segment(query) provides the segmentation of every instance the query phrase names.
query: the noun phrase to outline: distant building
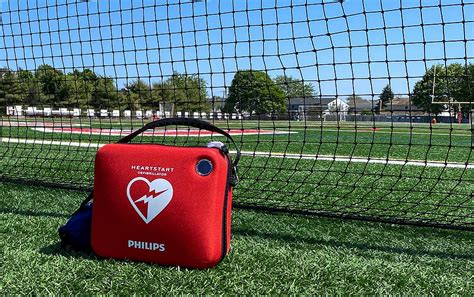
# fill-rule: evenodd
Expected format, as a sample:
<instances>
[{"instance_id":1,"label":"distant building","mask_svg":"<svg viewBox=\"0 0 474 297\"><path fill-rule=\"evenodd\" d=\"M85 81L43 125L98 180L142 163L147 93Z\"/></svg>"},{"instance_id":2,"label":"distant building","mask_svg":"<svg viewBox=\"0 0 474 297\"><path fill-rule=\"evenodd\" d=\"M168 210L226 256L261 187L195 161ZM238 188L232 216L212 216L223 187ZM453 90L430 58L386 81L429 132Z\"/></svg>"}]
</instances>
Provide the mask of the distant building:
<instances>
[{"instance_id":1,"label":"distant building","mask_svg":"<svg viewBox=\"0 0 474 297\"><path fill-rule=\"evenodd\" d=\"M376 103L372 101L366 100L363 99L357 96L356 96L348 98L349 99L347 103L349 107L348 109L348 113L353 115L367 113L372 113L372 112L375 108Z\"/></svg>"},{"instance_id":2,"label":"distant building","mask_svg":"<svg viewBox=\"0 0 474 297\"><path fill-rule=\"evenodd\" d=\"M305 110L309 110L309 109L322 111L324 107L327 107L327 104L335 98L331 97L329 98L323 97L314 97L310 96L312 97L297 97L291 98L289 99L288 108L289 112L297 112Z\"/></svg>"},{"instance_id":3,"label":"distant building","mask_svg":"<svg viewBox=\"0 0 474 297\"><path fill-rule=\"evenodd\" d=\"M324 114L341 113L345 113L348 111L349 107L347 103L339 98L322 96L315 96L313 97L300 97L290 98L288 105L288 110L291 116L300 118L309 116L319 118Z\"/></svg>"},{"instance_id":4,"label":"distant building","mask_svg":"<svg viewBox=\"0 0 474 297\"><path fill-rule=\"evenodd\" d=\"M330 114L347 114L347 113L349 109L349 104L342 100L338 98L336 98L328 103L327 105L327 109L323 111L325 112L323 113Z\"/></svg>"},{"instance_id":5,"label":"distant building","mask_svg":"<svg viewBox=\"0 0 474 297\"><path fill-rule=\"evenodd\" d=\"M425 113L423 109L417 106L412 103L409 97L405 97L397 96L392 101L387 103L386 107L382 108L381 114L382 113L388 113L398 115L420 114L424 114ZM378 103L377 102L377 111L379 107Z\"/></svg>"}]
</instances>

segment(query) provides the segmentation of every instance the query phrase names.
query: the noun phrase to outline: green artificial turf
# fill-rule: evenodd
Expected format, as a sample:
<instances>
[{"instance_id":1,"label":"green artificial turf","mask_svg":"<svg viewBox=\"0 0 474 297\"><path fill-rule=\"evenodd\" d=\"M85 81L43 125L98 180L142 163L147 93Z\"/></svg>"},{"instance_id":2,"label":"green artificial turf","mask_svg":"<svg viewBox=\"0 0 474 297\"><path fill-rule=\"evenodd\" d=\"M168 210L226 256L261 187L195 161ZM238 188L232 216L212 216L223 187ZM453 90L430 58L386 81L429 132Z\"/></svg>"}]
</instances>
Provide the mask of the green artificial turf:
<instances>
[{"instance_id":1,"label":"green artificial turf","mask_svg":"<svg viewBox=\"0 0 474 297\"><path fill-rule=\"evenodd\" d=\"M362 295L374 294L431 295L471 295L474 290L474 233L466 231L456 231L431 228L276 214L237 210L233 211L233 224L232 248L228 257L214 269L202 270L191 270L123 261L97 259L93 255L63 250L58 243L57 228L66 221L69 214L75 209L86 194L79 192L5 183L0 183L1 278L0 295L25 294L80 294L107 293L128 295L133 294L257 294L321 294Z\"/></svg>"},{"instance_id":2,"label":"green artificial turf","mask_svg":"<svg viewBox=\"0 0 474 297\"><path fill-rule=\"evenodd\" d=\"M371 131L372 123L356 122L327 123L323 122L253 121L222 121L217 123L220 127L236 129L260 129L296 132L291 134L271 135L242 135L234 137L247 153L243 156L239 169L241 181L235 192L235 202L241 205L319 212L329 212L341 215L358 215L390 219L399 219L464 226L474 225L473 211L474 170L465 168L445 168L402 165L298 159L297 155L290 158L268 157L248 154L252 152L307 154L311 156L332 155L347 157L377 158L394 160L425 160L429 162L456 162L460 165L474 162L469 125L440 125L397 123L376 123L380 130ZM98 144L116 141L119 136L39 132L28 127L2 126L2 137L37 140L36 144L5 142L0 146L0 176L32 182L45 182L75 187L91 188L93 179L93 161ZM86 127L124 129L135 129L142 125L142 121L113 120L63 119L63 126L82 125ZM204 145L211 137L150 137L144 136L137 141L184 145ZM83 147L42 143L49 140L67 142L78 142L91 147ZM58 124L58 120L38 118L36 123L28 117L28 125L34 126L46 122ZM12 119L4 119L4 124Z\"/></svg>"},{"instance_id":3,"label":"green artificial turf","mask_svg":"<svg viewBox=\"0 0 474 297\"><path fill-rule=\"evenodd\" d=\"M356 163L275 158L267 158L244 156L239 166L240 184L235 190L235 201L239 204L305 211L328 212L339 214L354 214L374 217L412 220L425 222L467 226L473 224L472 212L474 201L469 198L474 189L474 170L447 168ZM42 146L21 144L16 146L14 150L8 150L0 162L5 176L19 177L28 183L41 182L87 187L91 187L93 180L93 161L96 149L91 149L62 146Z\"/></svg>"},{"instance_id":4,"label":"green artificial turf","mask_svg":"<svg viewBox=\"0 0 474 297\"><path fill-rule=\"evenodd\" d=\"M372 126L365 123L335 123L322 125L317 122L306 124L299 122L250 122L240 123L237 121L217 123L221 128L238 129L258 129L281 132L292 132L287 134L238 135L234 137L244 151L254 151L297 154L353 156L376 158L385 158L407 160L422 160L456 162L472 162L474 157L471 153L472 140L468 125L443 125L432 127L425 124L415 124L411 126L404 124L398 124L377 123L379 130L373 131ZM105 131L103 135L96 135L85 132L81 134L41 132L33 128L42 128L43 121L39 119L37 123L29 123L30 127L2 127L2 137L11 138L80 142L84 144L91 143L106 143L118 141L119 136L109 135ZM94 121L87 123L72 121L68 123L49 122L57 127L78 127L73 125L81 125L85 128L120 129L137 129L142 123L114 123ZM209 141L211 137L167 137L159 136L151 137L145 136L137 140L147 142L152 141L160 143L187 144L192 145ZM216 138L222 140L222 136Z\"/></svg>"}]
</instances>

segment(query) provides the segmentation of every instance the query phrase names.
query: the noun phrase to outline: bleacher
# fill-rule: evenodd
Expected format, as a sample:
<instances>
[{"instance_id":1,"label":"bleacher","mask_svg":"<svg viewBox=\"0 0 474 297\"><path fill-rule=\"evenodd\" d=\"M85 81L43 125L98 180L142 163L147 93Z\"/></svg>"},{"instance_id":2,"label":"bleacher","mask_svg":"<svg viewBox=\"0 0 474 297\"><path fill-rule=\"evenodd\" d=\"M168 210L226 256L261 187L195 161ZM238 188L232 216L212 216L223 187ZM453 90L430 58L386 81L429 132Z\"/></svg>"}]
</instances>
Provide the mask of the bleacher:
<instances>
[{"instance_id":1,"label":"bleacher","mask_svg":"<svg viewBox=\"0 0 474 297\"><path fill-rule=\"evenodd\" d=\"M7 106L6 111L6 116L29 117L78 117L101 118L126 118L149 119L154 119L176 117L190 117L198 119L205 119L210 120L214 119L219 120L224 120L233 119L231 120L243 119L243 115L236 113L210 112L195 112L179 111L173 114L169 111L149 110L123 110L121 111L116 109L112 110L104 109L97 110L93 109L87 109L83 111L78 108L56 108L56 109L45 107L41 109L41 108L30 106L25 107L18 105L16 106Z\"/></svg>"}]
</instances>

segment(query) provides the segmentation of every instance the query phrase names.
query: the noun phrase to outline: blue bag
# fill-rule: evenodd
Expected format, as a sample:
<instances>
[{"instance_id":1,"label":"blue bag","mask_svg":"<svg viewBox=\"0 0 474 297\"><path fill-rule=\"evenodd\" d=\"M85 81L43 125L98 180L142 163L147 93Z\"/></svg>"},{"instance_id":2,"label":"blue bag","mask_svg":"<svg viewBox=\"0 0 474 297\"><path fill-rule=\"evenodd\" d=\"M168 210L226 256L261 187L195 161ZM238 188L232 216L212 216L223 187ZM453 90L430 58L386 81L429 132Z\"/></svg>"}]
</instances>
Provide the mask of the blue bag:
<instances>
[{"instance_id":1,"label":"blue bag","mask_svg":"<svg viewBox=\"0 0 474 297\"><path fill-rule=\"evenodd\" d=\"M91 235L92 213L92 192L87 199L83 201L81 205L72 215L65 225L61 226L58 230L61 241L62 247L70 248L79 251L91 251Z\"/></svg>"}]
</instances>

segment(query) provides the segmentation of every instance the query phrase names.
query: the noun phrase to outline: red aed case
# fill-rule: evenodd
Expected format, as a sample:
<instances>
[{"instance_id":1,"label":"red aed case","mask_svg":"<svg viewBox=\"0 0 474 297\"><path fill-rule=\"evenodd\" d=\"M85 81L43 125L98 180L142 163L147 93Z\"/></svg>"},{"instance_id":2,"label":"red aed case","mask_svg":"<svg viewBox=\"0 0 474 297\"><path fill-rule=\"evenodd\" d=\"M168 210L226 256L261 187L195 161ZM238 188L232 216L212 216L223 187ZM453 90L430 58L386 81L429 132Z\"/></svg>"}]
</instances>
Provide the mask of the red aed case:
<instances>
[{"instance_id":1,"label":"red aed case","mask_svg":"<svg viewBox=\"0 0 474 297\"><path fill-rule=\"evenodd\" d=\"M160 120L150 123L114 144L105 145L97 153L95 163L92 224L92 248L100 256L121 259L128 259L155 263L163 265L175 265L192 268L205 268L214 266L222 260L229 250L231 227L232 188L236 181L235 169L240 156L239 151L233 163L225 146L209 147L183 147L152 144L131 144L127 142L147 129L170 125L187 125L226 135L233 143L232 137L224 131L206 122L194 119L173 118Z\"/></svg>"}]
</instances>

